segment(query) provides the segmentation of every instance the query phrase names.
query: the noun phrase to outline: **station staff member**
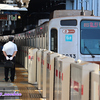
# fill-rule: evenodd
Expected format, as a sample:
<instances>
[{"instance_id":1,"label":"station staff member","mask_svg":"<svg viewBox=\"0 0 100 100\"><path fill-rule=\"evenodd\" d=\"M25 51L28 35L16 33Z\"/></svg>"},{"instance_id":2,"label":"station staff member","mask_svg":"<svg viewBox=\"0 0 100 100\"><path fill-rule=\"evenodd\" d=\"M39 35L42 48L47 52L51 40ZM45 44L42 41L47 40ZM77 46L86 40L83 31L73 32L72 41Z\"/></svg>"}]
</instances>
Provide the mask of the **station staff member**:
<instances>
[{"instance_id":1,"label":"station staff member","mask_svg":"<svg viewBox=\"0 0 100 100\"><path fill-rule=\"evenodd\" d=\"M9 42L8 42L5 44L4 45L2 50L5 57L5 60L12 60L14 63L15 61L14 62L17 51L17 46L14 42L13 44L14 40L14 37L9 36ZM15 64L13 69L12 67L10 73L11 74L10 78L11 82L14 82L15 70ZM5 68L4 72L5 74L5 81L7 82L9 80L8 76L9 68Z\"/></svg>"}]
</instances>

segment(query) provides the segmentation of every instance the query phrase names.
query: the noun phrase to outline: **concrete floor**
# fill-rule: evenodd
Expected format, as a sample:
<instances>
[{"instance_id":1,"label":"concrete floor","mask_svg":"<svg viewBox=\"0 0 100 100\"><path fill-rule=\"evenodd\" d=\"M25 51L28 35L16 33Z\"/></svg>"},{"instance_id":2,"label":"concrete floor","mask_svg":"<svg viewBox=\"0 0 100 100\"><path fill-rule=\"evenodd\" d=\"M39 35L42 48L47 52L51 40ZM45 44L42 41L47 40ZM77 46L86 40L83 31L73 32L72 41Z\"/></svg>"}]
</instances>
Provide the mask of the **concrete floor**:
<instances>
[{"instance_id":1,"label":"concrete floor","mask_svg":"<svg viewBox=\"0 0 100 100\"><path fill-rule=\"evenodd\" d=\"M27 70L24 69L21 65L17 64L16 65L16 69L15 67L16 73L14 82L11 82L10 80L7 82L5 82L4 77L4 70L3 63L0 63L0 100L38 100L42 99L41 96L41 95L37 89L37 87L31 84L28 84L28 75ZM10 75L9 76L10 78Z\"/></svg>"}]
</instances>

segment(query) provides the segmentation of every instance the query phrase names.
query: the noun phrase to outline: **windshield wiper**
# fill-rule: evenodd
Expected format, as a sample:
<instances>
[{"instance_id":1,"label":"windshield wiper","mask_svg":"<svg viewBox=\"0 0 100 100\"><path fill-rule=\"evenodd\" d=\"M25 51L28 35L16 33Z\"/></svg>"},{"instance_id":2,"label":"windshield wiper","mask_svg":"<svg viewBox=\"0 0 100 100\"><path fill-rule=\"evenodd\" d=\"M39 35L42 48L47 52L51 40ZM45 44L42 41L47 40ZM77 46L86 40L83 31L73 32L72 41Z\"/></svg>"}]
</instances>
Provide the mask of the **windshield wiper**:
<instances>
[{"instance_id":1,"label":"windshield wiper","mask_svg":"<svg viewBox=\"0 0 100 100\"><path fill-rule=\"evenodd\" d=\"M86 49L92 57L92 58L96 58L95 57L87 47L86 45L85 47L85 41L84 44L84 49Z\"/></svg>"},{"instance_id":2,"label":"windshield wiper","mask_svg":"<svg viewBox=\"0 0 100 100\"><path fill-rule=\"evenodd\" d=\"M92 58L96 58L95 57L85 45L84 47L89 53L92 57Z\"/></svg>"}]
</instances>

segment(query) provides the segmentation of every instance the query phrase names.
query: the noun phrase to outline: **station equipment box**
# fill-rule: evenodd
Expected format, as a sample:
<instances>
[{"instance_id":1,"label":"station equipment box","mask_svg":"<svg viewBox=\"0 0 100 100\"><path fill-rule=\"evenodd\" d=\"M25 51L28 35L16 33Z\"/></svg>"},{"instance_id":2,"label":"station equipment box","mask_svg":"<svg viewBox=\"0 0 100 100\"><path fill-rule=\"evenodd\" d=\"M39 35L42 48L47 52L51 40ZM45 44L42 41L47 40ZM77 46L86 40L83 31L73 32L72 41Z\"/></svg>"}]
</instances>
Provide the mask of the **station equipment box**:
<instances>
[{"instance_id":1,"label":"station equipment box","mask_svg":"<svg viewBox=\"0 0 100 100\"><path fill-rule=\"evenodd\" d=\"M51 51L48 50L44 50L42 51L41 60L41 91L42 89L41 93L43 98L46 98L46 76L47 62L47 53Z\"/></svg>"},{"instance_id":2,"label":"station equipment box","mask_svg":"<svg viewBox=\"0 0 100 100\"><path fill-rule=\"evenodd\" d=\"M47 70L46 75L46 100L53 100L53 91L54 85L53 87L54 83L53 85L54 79L54 57L59 56L59 54L58 53L50 52L48 53L47 54L47 68L46 72Z\"/></svg>"},{"instance_id":3,"label":"station equipment box","mask_svg":"<svg viewBox=\"0 0 100 100\"><path fill-rule=\"evenodd\" d=\"M91 85L92 85L90 81L90 72L94 71L96 74L99 74L99 65L97 64L86 62L82 62L80 63L72 63L71 66L71 89L70 98L71 96L70 100L90 100L90 94L91 92L90 93Z\"/></svg>"},{"instance_id":4,"label":"station equipment box","mask_svg":"<svg viewBox=\"0 0 100 100\"><path fill-rule=\"evenodd\" d=\"M43 49L39 49L37 52L37 77L38 89L41 89L41 57Z\"/></svg>"},{"instance_id":5,"label":"station equipment box","mask_svg":"<svg viewBox=\"0 0 100 100\"><path fill-rule=\"evenodd\" d=\"M54 58L54 91L53 89L54 95L54 100L58 100L59 98L58 99L59 95L59 90L58 92L59 86L59 59L63 56L61 55Z\"/></svg>"},{"instance_id":6,"label":"station equipment box","mask_svg":"<svg viewBox=\"0 0 100 100\"><path fill-rule=\"evenodd\" d=\"M36 48L29 48L28 51L28 83L35 84L37 84L37 79L36 66L36 53L38 49Z\"/></svg>"},{"instance_id":7,"label":"station equipment box","mask_svg":"<svg viewBox=\"0 0 100 100\"><path fill-rule=\"evenodd\" d=\"M58 95L58 100L70 100L70 65L71 63L75 63L75 59L70 57L64 56L65 57L60 57L59 60L58 68L59 72L57 70L56 71L56 76L54 77L58 76L59 80L58 78L59 82L58 80L59 87L56 88L58 88L58 92L57 97ZM57 74L59 73L59 76ZM55 100L57 100L56 98Z\"/></svg>"},{"instance_id":8,"label":"station equipment box","mask_svg":"<svg viewBox=\"0 0 100 100\"><path fill-rule=\"evenodd\" d=\"M25 58L23 59L25 59L24 63L25 69L28 69L28 46L25 46Z\"/></svg>"},{"instance_id":9,"label":"station equipment box","mask_svg":"<svg viewBox=\"0 0 100 100\"><path fill-rule=\"evenodd\" d=\"M90 83L91 81L90 86L91 86L90 89L90 94L91 92L90 96L90 100L100 100L99 97L99 73L93 72L91 72L90 75Z\"/></svg>"}]
</instances>

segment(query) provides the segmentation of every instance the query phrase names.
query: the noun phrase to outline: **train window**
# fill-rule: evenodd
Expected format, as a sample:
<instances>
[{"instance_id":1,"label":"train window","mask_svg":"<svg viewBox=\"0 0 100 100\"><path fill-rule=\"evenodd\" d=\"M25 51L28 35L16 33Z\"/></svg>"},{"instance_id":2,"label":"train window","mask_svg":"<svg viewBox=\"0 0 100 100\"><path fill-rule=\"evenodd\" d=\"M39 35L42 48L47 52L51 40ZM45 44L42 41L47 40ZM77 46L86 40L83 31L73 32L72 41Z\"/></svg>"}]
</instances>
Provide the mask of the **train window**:
<instances>
[{"instance_id":1,"label":"train window","mask_svg":"<svg viewBox=\"0 0 100 100\"><path fill-rule=\"evenodd\" d=\"M80 48L81 54L83 54L86 55L84 54L89 55L96 55L100 54L100 21L94 20L82 20L81 23L80 29L81 27L80 34Z\"/></svg>"},{"instance_id":2,"label":"train window","mask_svg":"<svg viewBox=\"0 0 100 100\"><path fill-rule=\"evenodd\" d=\"M62 26L76 26L77 24L77 20L61 20L60 23Z\"/></svg>"},{"instance_id":3,"label":"train window","mask_svg":"<svg viewBox=\"0 0 100 100\"><path fill-rule=\"evenodd\" d=\"M57 36L58 38L57 34L57 30L55 29L51 29L51 41L50 39L51 43L51 48L50 46L51 51L57 52L57 40L58 42L57 38L58 40Z\"/></svg>"}]
</instances>

